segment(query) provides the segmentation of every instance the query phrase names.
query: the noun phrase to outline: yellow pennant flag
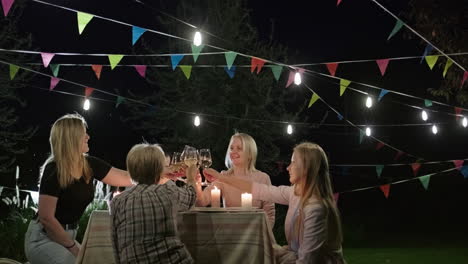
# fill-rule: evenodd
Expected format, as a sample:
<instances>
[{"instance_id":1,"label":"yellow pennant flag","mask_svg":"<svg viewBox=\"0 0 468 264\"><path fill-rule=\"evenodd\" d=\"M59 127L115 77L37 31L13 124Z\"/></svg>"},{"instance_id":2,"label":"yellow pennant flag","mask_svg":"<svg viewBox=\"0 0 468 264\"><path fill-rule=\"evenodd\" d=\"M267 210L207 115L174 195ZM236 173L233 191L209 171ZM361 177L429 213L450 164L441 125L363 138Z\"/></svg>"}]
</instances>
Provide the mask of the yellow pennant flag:
<instances>
[{"instance_id":1,"label":"yellow pennant flag","mask_svg":"<svg viewBox=\"0 0 468 264\"><path fill-rule=\"evenodd\" d=\"M87 25L94 16L93 15L81 12L77 12L78 28L80 36L81 34Z\"/></svg>"},{"instance_id":2,"label":"yellow pennant flag","mask_svg":"<svg viewBox=\"0 0 468 264\"><path fill-rule=\"evenodd\" d=\"M9 67L10 65L9 69L10 67L10 80L13 80L19 69L19 66L14 65L10 64Z\"/></svg>"},{"instance_id":3,"label":"yellow pennant flag","mask_svg":"<svg viewBox=\"0 0 468 264\"><path fill-rule=\"evenodd\" d=\"M113 70L121 60L124 56L125 55L108 55L109 60L111 65L111 69Z\"/></svg>"},{"instance_id":4,"label":"yellow pennant flag","mask_svg":"<svg viewBox=\"0 0 468 264\"><path fill-rule=\"evenodd\" d=\"M340 79L340 96L342 96L346 89L349 85L351 82L350 80L342 79Z\"/></svg>"},{"instance_id":5,"label":"yellow pennant flag","mask_svg":"<svg viewBox=\"0 0 468 264\"><path fill-rule=\"evenodd\" d=\"M315 93L314 92L310 100L308 107L309 109L319 98L319 96Z\"/></svg>"},{"instance_id":6,"label":"yellow pennant flag","mask_svg":"<svg viewBox=\"0 0 468 264\"><path fill-rule=\"evenodd\" d=\"M445 77L448 70L451 66L452 66L453 62L451 59L447 59L447 61L444 69L443 76L444 77Z\"/></svg>"},{"instance_id":7,"label":"yellow pennant flag","mask_svg":"<svg viewBox=\"0 0 468 264\"><path fill-rule=\"evenodd\" d=\"M179 66L183 72L186 78L189 79L191 74L192 65L179 65Z\"/></svg>"},{"instance_id":8,"label":"yellow pennant flag","mask_svg":"<svg viewBox=\"0 0 468 264\"><path fill-rule=\"evenodd\" d=\"M439 56L437 55L433 55L429 56L426 56L425 59L427 63L431 70L432 70L434 66L437 61Z\"/></svg>"}]
</instances>

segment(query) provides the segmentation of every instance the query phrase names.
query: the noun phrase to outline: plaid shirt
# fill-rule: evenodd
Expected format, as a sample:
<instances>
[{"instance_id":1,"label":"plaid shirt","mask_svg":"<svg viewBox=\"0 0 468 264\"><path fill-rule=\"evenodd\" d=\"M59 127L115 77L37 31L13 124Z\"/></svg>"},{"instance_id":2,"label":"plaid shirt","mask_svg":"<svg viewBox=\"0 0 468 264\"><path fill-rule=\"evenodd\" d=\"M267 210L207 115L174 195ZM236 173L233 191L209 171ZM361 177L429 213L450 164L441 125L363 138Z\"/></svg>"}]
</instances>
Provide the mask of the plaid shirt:
<instances>
[{"instance_id":1,"label":"plaid shirt","mask_svg":"<svg viewBox=\"0 0 468 264\"><path fill-rule=\"evenodd\" d=\"M142 184L137 185L117 196L112 200L111 207L111 227L113 248L117 263L193 263L191 256L177 235L177 212L187 210L195 203L196 197L195 189L191 186L183 187L177 187L171 180L165 184L154 184L150 185Z\"/></svg>"}]
</instances>

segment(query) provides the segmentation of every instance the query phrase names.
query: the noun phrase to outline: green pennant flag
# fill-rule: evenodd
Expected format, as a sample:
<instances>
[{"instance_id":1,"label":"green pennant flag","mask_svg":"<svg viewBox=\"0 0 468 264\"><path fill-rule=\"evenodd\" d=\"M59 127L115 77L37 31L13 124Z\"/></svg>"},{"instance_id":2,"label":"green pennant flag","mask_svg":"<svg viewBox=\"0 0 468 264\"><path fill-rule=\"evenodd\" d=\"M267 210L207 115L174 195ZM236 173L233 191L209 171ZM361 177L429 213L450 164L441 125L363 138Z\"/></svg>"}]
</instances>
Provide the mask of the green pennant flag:
<instances>
[{"instance_id":1,"label":"green pennant flag","mask_svg":"<svg viewBox=\"0 0 468 264\"><path fill-rule=\"evenodd\" d=\"M111 65L111 69L113 70L121 60L124 56L125 55L108 55L109 60Z\"/></svg>"},{"instance_id":2,"label":"green pennant flag","mask_svg":"<svg viewBox=\"0 0 468 264\"><path fill-rule=\"evenodd\" d=\"M388 35L387 41L391 38L402 28L403 24L403 22L402 21L398 19L392 31L389 36Z\"/></svg>"},{"instance_id":3,"label":"green pennant flag","mask_svg":"<svg viewBox=\"0 0 468 264\"><path fill-rule=\"evenodd\" d=\"M55 77L57 77L59 72L60 64L50 64L49 66L51 69L54 76Z\"/></svg>"},{"instance_id":4,"label":"green pennant flag","mask_svg":"<svg viewBox=\"0 0 468 264\"><path fill-rule=\"evenodd\" d=\"M116 102L115 108L116 108L126 99L124 97L120 96L118 96Z\"/></svg>"},{"instance_id":5,"label":"green pennant flag","mask_svg":"<svg viewBox=\"0 0 468 264\"><path fill-rule=\"evenodd\" d=\"M237 53L236 52L228 51L230 52L226 52L225 55L227 66L228 70L230 70L237 55Z\"/></svg>"},{"instance_id":6,"label":"green pennant flag","mask_svg":"<svg viewBox=\"0 0 468 264\"><path fill-rule=\"evenodd\" d=\"M426 56L425 59L427 63L431 70L432 70L434 66L437 61L439 56L437 55L433 55L429 56Z\"/></svg>"},{"instance_id":7,"label":"green pennant flag","mask_svg":"<svg viewBox=\"0 0 468 264\"><path fill-rule=\"evenodd\" d=\"M13 80L19 69L19 66L13 65L11 63L9 68L10 70L10 80Z\"/></svg>"},{"instance_id":8,"label":"green pennant flag","mask_svg":"<svg viewBox=\"0 0 468 264\"><path fill-rule=\"evenodd\" d=\"M384 167L384 165L377 165L376 167L377 177L380 178L382 171Z\"/></svg>"},{"instance_id":9,"label":"green pennant flag","mask_svg":"<svg viewBox=\"0 0 468 264\"><path fill-rule=\"evenodd\" d=\"M278 81L280 77L282 70L283 66L277 65L272 65L274 66L270 66L276 80Z\"/></svg>"},{"instance_id":10,"label":"green pennant flag","mask_svg":"<svg viewBox=\"0 0 468 264\"><path fill-rule=\"evenodd\" d=\"M191 74L192 65L179 65L179 66L183 72L187 79L189 79Z\"/></svg>"},{"instance_id":11,"label":"green pennant flag","mask_svg":"<svg viewBox=\"0 0 468 264\"><path fill-rule=\"evenodd\" d=\"M447 59L447 60L443 73L443 77L445 77L448 70L451 66L452 66L453 62L451 59Z\"/></svg>"},{"instance_id":12,"label":"green pennant flag","mask_svg":"<svg viewBox=\"0 0 468 264\"><path fill-rule=\"evenodd\" d=\"M359 142L361 145L365 132L364 131L360 129L359 131L360 133Z\"/></svg>"},{"instance_id":13,"label":"green pennant flag","mask_svg":"<svg viewBox=\"0 0 468 264\"><path fill-rule=\"evenodd\" d=\"M351 81L344 79L340 79L340 96L342 96L346 89L349 85L351 82Z\"/></svg>"},{"instance_id":14,"label":"green pennant flag","mask_svg":"<svg viewBox=\"0 0 468 264\"><path fill-rule=\"evenodd\" d=\"M91 20L94 16L93 15L81 12L77 12L78 28L80 36L81 34L87 25Z\"/></svg>"},{"instance_id":15,"label":"green pennant flag","mask_svg":"<svg viewBox=\"0 0 468 264\"><path fill-rule=\"evenodd\" d=\"M431 100L425 99L424 102L426 107L429 107L433 105L431 104L433 104Z\"/></svg>"},{"instance_id":16,"label":"green pennant flag","mask_svg":"<svg viewBox=\"0 0 468 264\"><path fill-rule=\"evenodd\" d=\"M192 51L193 55L194 62L195 64L197 60L201 51L204 47L204 45L203 44L198 46L197 46L193 44L191 44Z\"/></svg>"},{"instance_id":17,"label":"green pennant flag","mask_svg":"<svg viewBox=\"0 0 468 264\"><path fill-rule=\"evenodd\" d=\"M310 100L308 107L309 109L319 98L319 96L315 93L314 92Z\"/></svg>"},{"instance_id":18,"label":"green pennant flag","mask_svg":"<svg viewBox=\"0 0 468 264\"><path fill-rule=\"evenodd\" d=\"M427 191L428 187L428 186L430 178L433 174L428 174L430 175L427 175L419 177L419 179L421 182L423 186Z\"/></svg>"}]
</instances>

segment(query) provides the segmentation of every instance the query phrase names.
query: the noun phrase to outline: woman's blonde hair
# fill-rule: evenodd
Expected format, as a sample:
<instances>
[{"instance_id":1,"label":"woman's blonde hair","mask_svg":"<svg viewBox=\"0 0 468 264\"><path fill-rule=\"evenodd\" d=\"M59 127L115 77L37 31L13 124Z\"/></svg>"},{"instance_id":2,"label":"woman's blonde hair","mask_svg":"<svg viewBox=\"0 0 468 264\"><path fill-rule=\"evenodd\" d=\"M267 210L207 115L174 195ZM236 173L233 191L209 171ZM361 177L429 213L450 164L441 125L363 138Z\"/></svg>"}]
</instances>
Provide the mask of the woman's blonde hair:
<instances>
[{"instance_id":1,"label":"woman's blonde hair","mask_svg":"<svg viewBox=\"0 0 468 264\"><path fill-rule=\"evenodd\" d=\"M87 125L82 115L76 114L67 114L56 120L51 129L49 140L51 148L51 153L41 169L41 175L42 175L47 164L55 160L57 170L56 170L60 187L64 189L76 180L71 173L79 171L88 183L92 176L92 171L82 150L83 138L85 136Z\"/></svg>"},{"instance_id":2,"label":"woman's blonde hair","mask_svg":"<svg viewBox=\"0 0 468 264\"><path fill-rule=\"evenodd\" d=\"M295 158L300 160L301 165L302 163L302 177L298 184L295 184L294 188L296 194L300 195L299 211L299 215L296 219L296 231L299 235L303 219L303 209L308 204L311 197L314 196L322 203L326 210L328 237L332 243L337 243L341 244L342 240L342 234L340 216L334 200L331 182L329 174L329 166L327 157L323 149L318 144L307 142L305 142L298 145L294 148Z\"/></svg>"},{"instance_id":3,"label":"woman's blonde hair","mask_svg":"<svg viewBox=\"0 0 468 264\"><path fill-rule=\"evenodd\" d=\"M247 160L247 164L246 168L248 172L252 172L256 171L255 164L256 166L257 152L257 146L255 140L249 135L245 133L236 133L231 137L226 153L225 160L225 164L228 169L229 169L228 172L232 171L233 164L229 154L230 152L230 148L235 138L238 138L242 143L243 151L246 155Z\"/></svg>"},{"instance_id":4,"label":"woman's blonde hair","mask_svg":"<svg viewBox=\"0 0 468 264\"><path fill-rule=\"evenodd\" d=\"M159 182L160 177L163 172L165 164L165 156L163 151L159 145L155 144L141 143L133 146L127 155L126 161L127 169L132 179L137 182L141 184L153 184Z\"/></svg>"}]
</instances>

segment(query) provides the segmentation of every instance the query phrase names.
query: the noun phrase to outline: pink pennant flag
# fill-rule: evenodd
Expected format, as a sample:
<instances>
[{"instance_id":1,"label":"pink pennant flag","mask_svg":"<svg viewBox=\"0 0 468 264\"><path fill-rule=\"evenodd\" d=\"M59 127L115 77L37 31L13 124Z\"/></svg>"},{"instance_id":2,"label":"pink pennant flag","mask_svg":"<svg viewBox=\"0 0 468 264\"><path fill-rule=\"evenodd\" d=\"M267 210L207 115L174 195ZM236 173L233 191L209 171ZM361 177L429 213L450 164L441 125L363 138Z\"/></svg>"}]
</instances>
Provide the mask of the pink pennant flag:
<instances>
[{"instance_id":1,"label":"pink pennant flag","mask_svg":"<svg viewBox=\"0 0 468 264\"><path fill-rule=\"evenodd\" d=\"M453 162L455 166L456 169L460 170L463 165L464 161L465 160L454 160Z\"/></svg>"},{"instance_id":2,"label":"pink pennant flag","mask_svg":"<svg viewBox=\"0 0 468 264\"><path fill-rule=\"evenodd\" d=\"M5 18L9 12L10 9L14 1L15 0L2 0L2 5L4 13Z\"/></svg>"},{"instance_id":3,"label":"pink pennant flag","mask_svg":"<svg viewBox=\"0 0 468 264\"><path fill-rule=\"evenodd\" d=\"M102 65L93 65L91 66L96 75L96 76L99 81L101 73L102 69Z\"/></svg>"},{"instance_id":4,"label":"pink pennant flag","mask_svg":"<svg viewBox=\"0 0 468 264\"><path fill-rule=\"evenodd\" d=\"M385 184L387 185L381 185L380 188L384 194L386 198L388 198L390 189L390 184Z\"/></svg>"},{"instance_id":5,"label":"pink pennant flag","mask_svg":"<svg viewBox=\"0 0 468 264\"><path fill-rule=\"evenodd\" d=\"M416 176L421 166L421 164L419 163L415 163L411 164L411 165L413 172L414 176Z\"/></svg>"},{"instance_id":6,"label":"pink pennant flag","mask_svg":"<svg viewBox=\"0 0 468 264\"><path fill-rule=\"evenodd\" d=\"M389 59L379 59L381 60L376 60L376 64L377 63L380 70L382 76L384 76L387 67L389 62Z\"/></svg>"},{"instance_id":7,"label":"pink pennant flag","mask_svg":"<svg viewBox=\"0 0 468 264\"><path fill-rule=\"evenodd\" d=\"M290 71L288 80L286 86L287 89L293 82L294 80L295 73L294 71Z\"/></svg>"},{"instance_id":8,"label":"pink pennant flag","mask_svg":"<svg viewBox=\"0 0 468 264\"><path fill-rule=\"evenodd\" d=\"M460 117L462 109L462 108L457 107L453 108L455 109L456 119L458 121Z\"/></svg>"},{"instance_id":9,"label":"pink pennant flag","mask_svg":"<svg viewBox=\"0 0 468 264\"><path fill-rule=\"evenodd\" d=\"M343 0L337 0L337 7L341 2Z\"/></svg>"},{"instance_id":10,"label":"pink pennant flag","mask_svg":"<svg viewBox=\"0 0 468 264\"><path fill-rule=\"evenodd\" d=\"M376 148L376 150L379 150L385 146L385 144L381 142L378 142Z\"/></svg>"},{"instance_id":11,"label":"pink pennant flag","mask_svg":"<svg viewBox=\"0 0 468 264\"><path fill-rule=\"evenodd\" d=\"M55 55L54 53L41 53L41 55L43 62L44 67L47 68L50 62Z\"/></svg>"},{"instance_id":12,"label":"pink pennant flag","mask_svg":"<svg viewBox=\"0 0 468 264\"><path fill-rule=\"evenodd\" d=\"M468 71L465 71L463 77L460 88L462 87L465 82L468 78Z\"/></svg>"},{"instance_id":13,"label":"pink pennant flag","mask_svg":"<svg viewBox=\"0 0 468 264\"><path fill-rule=\"evenodd\" d=\"M60 79L55 77L51 77L50 83L50 87L49 89L50 91L54 89L60 80Z\"/></svg>"},{"instance_id":14,"label":"pink pennant flag","mask_svg":"<svg viewBox=\"0 0 468 264\"><path fill-rule=\"evenodd\" d=\"M326 65L330 73L330 75L335 76L336 71L338 66L338 63L327 63Z\"/></svg>"},{"instance_id":15,"label":"pink pennant flag","mask_svg":"<svg viewBox=\"0 0 468 264\"><path fill-rule=\"evenodd\" d=\"M87 87L85 89L85 97L89 97L92 93L94 89L95 88Z\"/></svg>"},{"instance_id":16,"label":"pink pennant flag","mask_svg":"<svg viewBox=\"0 0 468 264\"><path fill-rule=\"evenodd\" d=\"M254 57L252 57L251 62L251 72L252 74L256 67L257 71L257 75L260 72L265 63L265 61L261 59Z\"/></svg>"},{"instance_id":17,"label":"pink pennant flag","mask_svg":"<svg viewBox=\"0 0 468 264\"><path fill-rule=\"evenodd\" d=\"M333 195L335 203L336 205L338 203L339 197L339 193L334 193Z\"/></svg>"},{"instance_id":18,"label":"pink pennant flag","mask_svg":"<svg viewBox=\"0 0 468 264\"><path fill-rule=\"evenodd\" d=\"M395 161L399 159L404 153L405 152L399 151L398 151L394 158Z\"/></svg>"},{"instance_id":19,"label":"pink pennant flag","mask_svg":"<svg viewBox=\"0 0 468 264\"><path fill-rule=\"evenodd\" d=\"M146 65L136 65L134 66L136 70L140 75L141 76L144 78L145 78L145 75L147 67Z\"/></svg>"}]
</instances>

